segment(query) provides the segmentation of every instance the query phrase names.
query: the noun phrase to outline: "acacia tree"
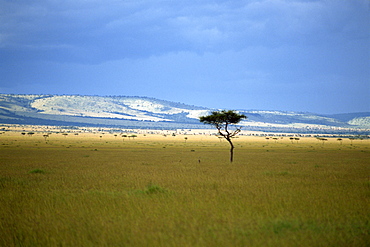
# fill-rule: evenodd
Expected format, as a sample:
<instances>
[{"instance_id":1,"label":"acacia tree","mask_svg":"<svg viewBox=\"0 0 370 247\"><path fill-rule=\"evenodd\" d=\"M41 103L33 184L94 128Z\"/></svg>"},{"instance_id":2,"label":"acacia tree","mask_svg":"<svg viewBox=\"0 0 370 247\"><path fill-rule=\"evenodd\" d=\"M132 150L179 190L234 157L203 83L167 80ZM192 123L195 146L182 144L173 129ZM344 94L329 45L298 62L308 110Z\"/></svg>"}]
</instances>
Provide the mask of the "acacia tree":
<instances>
[{"instance_id":1,"label":"acacia tree","mask_svg":"<svg viewBox=\"0 0 370 247\"><path fill-rule=\"evenodd\" d=\"M201 123L208 124L215 126L218 131L218 134L223 137L229 142L230 146L230 162L233 162L233 154L234 146L231 139L241 131L241 128L235 128L235 130L230 130L230 126L234 125L238 123L243 119L244 119L248 118L243 114L239 114L235 111L231 110L225 111L227 110L224 110L220 111L215 111L211 112L211 114L207 116L202 116L199 118Z\"/></svg>"}]
</instances>

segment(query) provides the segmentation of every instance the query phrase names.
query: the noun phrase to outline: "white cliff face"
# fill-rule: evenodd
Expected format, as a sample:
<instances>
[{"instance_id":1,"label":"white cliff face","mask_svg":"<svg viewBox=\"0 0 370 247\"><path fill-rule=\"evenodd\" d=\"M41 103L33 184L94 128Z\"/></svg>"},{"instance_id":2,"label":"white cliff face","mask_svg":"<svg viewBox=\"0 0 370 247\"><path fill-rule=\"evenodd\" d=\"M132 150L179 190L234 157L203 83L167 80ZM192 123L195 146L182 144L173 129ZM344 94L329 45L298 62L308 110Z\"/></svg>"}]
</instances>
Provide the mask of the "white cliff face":
<instances>
[{"instance_id":1,"label":"white cliff face","mask_svg":"<svg viewBox=\"0 0 370 247\"><path fill-rule=\"evenodd\" d=\"M148 100L140 99L125 99L121 101L121 102L132 109L143 111L146 111L156 113L166 113L168 114L173 113L177 113L172 111L172 112L168 110L161 104L156 103Z\"/></svg>"},{"instance_id":2,"label":"white cliff face","mask_svg":"<svg viewBox=\"0 0 370 247\"><path fill-rule=\"evenodd\" d=\"M208 113L208 110L193 110L185 109L174 107L170 107L157 103L153 102L149 100L139 99L124 99L123 103L128 106L132 109L134 109L142 111L148 111L153 113L164 114L174 114L187 113L186 117L191 118L198 119L199 117L204 115Z\"/></svg>"},{"instance_id":3,"label":"white cliff face","mask_svg":"<svg viewBox=\"0 0 370 247\"><path fill-rule=\"evenodd\" d=\"M152 116L149 115L126 106L121 100L115 100L114 98L110 98L91 96L53 96L55 97L38 99L31 103L32 107L45 114L52 114L76 116L107 118L113 118L137 120L158 121L170 121L170 120Z\"/></svg>"},{"instance_id":4,"label":"white cliff face","mask_svg":"<svg viewBox=\"0 0 370 247\"><path fill-rule=\"evenodd\" d=\"M348 123L352 125L359 126L366 128L370 128L370 117L358 117L360 118L355 118L349 121Z\"/></svg>"},{"instance_id":5,"label":"white cliff face","mask_svg":"<svg viewBox=\"0 0 370 247\"><path fill-rule=\"evenodd\" d=\"M174 121L166 117L166 115L171 115L185 113L188 118L198 119L200 116L205 115L209 112L206 110L193 110L167 106L150 99L135 98L113 97L83 96L51 96L53 97L48 97L36 99L31 103L31 107L35 109L40 113L45 114L51 114L75 116L89 117L110 118L153 121Z\"/></svg>"}]
</instances>

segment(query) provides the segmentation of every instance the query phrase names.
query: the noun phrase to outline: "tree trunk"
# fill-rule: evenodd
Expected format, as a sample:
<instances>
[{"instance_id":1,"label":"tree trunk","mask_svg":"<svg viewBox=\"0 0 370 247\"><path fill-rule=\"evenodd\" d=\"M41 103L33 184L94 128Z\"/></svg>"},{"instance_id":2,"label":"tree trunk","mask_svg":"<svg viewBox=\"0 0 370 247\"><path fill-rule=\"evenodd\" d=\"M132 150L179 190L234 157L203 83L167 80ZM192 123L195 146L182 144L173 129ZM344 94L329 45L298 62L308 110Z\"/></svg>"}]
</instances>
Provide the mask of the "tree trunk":
<instances>
[{"instance_id":1,"label":"tree trunk","mask_svg":"<svg viewBox=\"0 0 370 247\"><path fill-rule=\"evenodd\" d=\"M232 164L233 160L233 154L234 146L230 139L228 137L227 141L229 142L231 148L230 149L230 161Z\"/></svg>"}]
</instances>

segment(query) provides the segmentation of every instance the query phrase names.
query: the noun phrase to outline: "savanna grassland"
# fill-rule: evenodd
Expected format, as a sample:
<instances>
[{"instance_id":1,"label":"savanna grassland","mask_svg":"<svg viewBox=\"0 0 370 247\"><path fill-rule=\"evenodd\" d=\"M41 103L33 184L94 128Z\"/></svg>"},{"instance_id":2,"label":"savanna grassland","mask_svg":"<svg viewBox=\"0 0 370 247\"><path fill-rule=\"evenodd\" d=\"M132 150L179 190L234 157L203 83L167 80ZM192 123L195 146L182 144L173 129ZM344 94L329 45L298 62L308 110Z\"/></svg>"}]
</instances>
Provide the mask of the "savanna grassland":
<instances>
[{"instance_id":1,"label":"savanna grassland","mask_svg":"<svg viewBox=\"0 0 370 247\"><path fill-rule=\"evenodd\" d=\"M110 134L100 135L88 134L72 135L52 134L45 140L41 133L23 137L19 132L5 132L0 138L0 246L235 246L367 246L370 242L370 140L345 140L340 142L333 138L325 142L310 138L303 138L292 143L287 137L276 140L243 136L234 140L235 148L234 164L229 163L229 145L213 136L180 136L139 135L134 139L115 137Z\"/></svg>"}]
</instances>

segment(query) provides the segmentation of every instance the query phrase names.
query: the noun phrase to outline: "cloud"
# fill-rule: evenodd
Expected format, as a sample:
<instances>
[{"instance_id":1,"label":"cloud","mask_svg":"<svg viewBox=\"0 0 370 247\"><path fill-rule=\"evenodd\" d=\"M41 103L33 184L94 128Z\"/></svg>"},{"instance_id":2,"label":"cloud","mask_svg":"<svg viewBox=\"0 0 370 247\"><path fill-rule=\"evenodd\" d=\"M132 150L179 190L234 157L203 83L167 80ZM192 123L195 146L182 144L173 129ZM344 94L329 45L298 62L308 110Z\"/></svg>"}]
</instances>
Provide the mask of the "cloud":
<instances>
[{"instance_id":1,"label":"cloud","mask_svg":"<svg viewBox=\"0 0 370 247\"><path fill-rule=\"evenodd\" d=\"M2 49L28 53L41 59L95 63L109 60L150 56L179 51L212 52L221 52L227 50L241 50L253 46L278 46L289 43L296 45L322 41L328 34L335 38L342 38L347 35L368 36L357 24L366 22L366 10L359 12L359 5L366 5L365 1L318 1L290 1L274 0L233 2L229 1L176 2L162 1L63 1L63 5L58 1L4 1L0 2L3 9L1 16L1 45Z\"/></svg>"}]
</instances>

